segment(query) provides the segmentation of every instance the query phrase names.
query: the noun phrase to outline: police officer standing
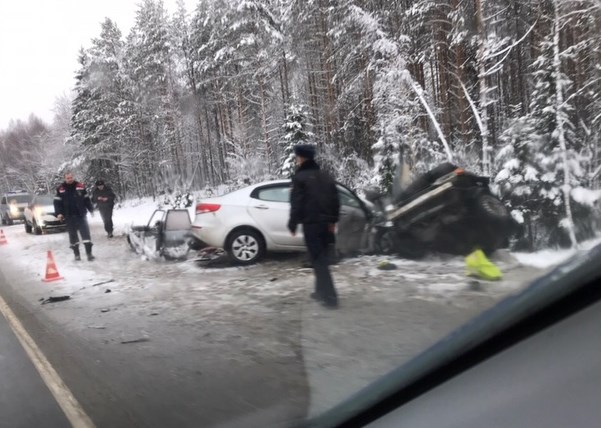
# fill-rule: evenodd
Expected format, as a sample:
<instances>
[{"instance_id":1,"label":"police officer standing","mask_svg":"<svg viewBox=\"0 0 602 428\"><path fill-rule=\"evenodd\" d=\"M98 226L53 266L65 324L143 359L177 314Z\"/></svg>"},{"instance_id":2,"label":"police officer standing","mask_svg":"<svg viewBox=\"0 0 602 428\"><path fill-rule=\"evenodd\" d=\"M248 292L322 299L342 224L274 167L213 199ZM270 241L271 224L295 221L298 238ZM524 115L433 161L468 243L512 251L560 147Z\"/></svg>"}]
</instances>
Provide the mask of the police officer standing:
<instances>
[{"instance_id":1,"label":"police officer standing","mask_svg":"<svg viewBox=\"0 0 602 428\"><path fill-rule=\"evenodd\" d=\"M315 148L311 145L302 144L294 147L297 168L292 180L290 219L288 223L288 227L292 235L295 235L298 224L302 224L305 242L310 256L316 279L315 284L315 290L311 297L321 302L325 307L334 308L338 307L338 298L329 268L328 245L332 242L335 226L339 219L340 204L335 182L327 173L323 172L315 161Z\"/></svg>"},{"instance_id":2,"label":"police officer standing","mask_svg":"<svg viewBox=\"0 0 602 428\"><path fill-rule=\"evenodd\" d=\"M98 180L96 183L96 187L93 192L92 196L92 200L96 205L100 213L106 231L109 238L113 238L113 226L112 217L114 205L116 197L111 188L102 180Z\"/></svg>"},{"instance_id":3,"label":"police officer standing","mask_svg":"<svg viewBox=\"0 0 602 428\"><path fill-rule=\"evenodd\" d=\"M72 172L67 172L64 176L65 181L58 187L54 201L55 211L59 220L65 219L67 226L69 236L70 246L73 250L75 256L75 260L81 260L79 248L79 240L78 231L84 245L88 261L94 260L92 253L92 245L89 228L86 216L88 211L93 215L93 206L83 183L75 181Z\"/></svg>"}]
</instances>

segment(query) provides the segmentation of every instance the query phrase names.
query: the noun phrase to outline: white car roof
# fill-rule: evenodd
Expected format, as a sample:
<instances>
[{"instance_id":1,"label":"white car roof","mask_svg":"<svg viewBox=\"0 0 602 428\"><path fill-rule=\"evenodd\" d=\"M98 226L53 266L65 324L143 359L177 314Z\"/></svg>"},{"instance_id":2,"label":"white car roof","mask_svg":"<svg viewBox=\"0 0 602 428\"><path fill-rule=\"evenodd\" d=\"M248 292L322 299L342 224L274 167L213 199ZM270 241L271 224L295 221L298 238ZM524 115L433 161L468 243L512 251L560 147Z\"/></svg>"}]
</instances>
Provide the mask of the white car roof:
<instances>
[{"instance_id":1,"label":"white car roof","mask_svg":"<svg viewBox=\"0 0 602 428\"><path fill-rule=\"evenodd\" d=\"M278 180L271 180L262 182L244 187L240 189L232 191L228 193L222 195L205 198L200 198L204 202L208 202L222 200L237 199L243 197L248 197L255 188L267 185L276 184L288 184L292 181L289 179L282 179Z\"/></svg>"}]
</instances>

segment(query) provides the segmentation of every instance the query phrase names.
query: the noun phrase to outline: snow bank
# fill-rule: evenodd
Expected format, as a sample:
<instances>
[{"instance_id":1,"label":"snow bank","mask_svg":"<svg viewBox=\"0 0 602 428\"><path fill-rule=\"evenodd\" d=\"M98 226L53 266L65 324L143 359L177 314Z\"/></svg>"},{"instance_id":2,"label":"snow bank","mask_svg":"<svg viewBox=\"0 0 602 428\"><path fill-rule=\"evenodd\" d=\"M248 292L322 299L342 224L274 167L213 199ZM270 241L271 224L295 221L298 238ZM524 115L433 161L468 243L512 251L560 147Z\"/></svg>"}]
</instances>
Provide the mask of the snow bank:
<instances>
[{"instance_id":1,"label":"snow bank","mask_svg":"<svg viewBox=\"0 0 602 428\"><path fill-rule=\"evenodd\" d=\"M548 249L530 253L513 253L517 260L522 264L539 268L548 268L559 264L567 260L579 252L588 251L595 246L600 244L600 238L598 238L582 242L576 249L566 249L560 250Z\"/></svg>"},{"instance_id":2,"label":"snow bank","mask_svg":"<svg viewBox=\"0 0 602 428\"><path fill-rule=\"evenodd\" d=\"M595 190L587 189L582 187L578 187L571 190L571 198L578 203L582 205L593 207L596 203L600 201L601 194L601 190Z\"/></svg>"}]
</instances>

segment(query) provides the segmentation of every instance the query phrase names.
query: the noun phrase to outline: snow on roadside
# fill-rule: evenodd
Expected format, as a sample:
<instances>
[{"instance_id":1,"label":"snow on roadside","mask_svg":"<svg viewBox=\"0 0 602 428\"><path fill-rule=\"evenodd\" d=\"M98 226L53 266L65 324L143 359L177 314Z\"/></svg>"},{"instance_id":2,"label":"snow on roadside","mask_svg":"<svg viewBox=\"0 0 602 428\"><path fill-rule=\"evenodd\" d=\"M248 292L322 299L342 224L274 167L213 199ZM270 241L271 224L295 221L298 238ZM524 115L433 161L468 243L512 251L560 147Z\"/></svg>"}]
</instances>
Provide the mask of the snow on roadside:
<instances>
[{"instance_id":1,"label":"snow on roadside","mask_svg":"<svg viewBox=\"0 0 602 428\"><path fill-rule=\"evenodd\" d=\"M559 264L567 260L576 254L588 251L600 243L600 237L580 243L578 248L574 249L547 249L531 253L524 253L520 252L512 253L521 264L541 268L548 268Z\"/></svg>"}]
</instances>

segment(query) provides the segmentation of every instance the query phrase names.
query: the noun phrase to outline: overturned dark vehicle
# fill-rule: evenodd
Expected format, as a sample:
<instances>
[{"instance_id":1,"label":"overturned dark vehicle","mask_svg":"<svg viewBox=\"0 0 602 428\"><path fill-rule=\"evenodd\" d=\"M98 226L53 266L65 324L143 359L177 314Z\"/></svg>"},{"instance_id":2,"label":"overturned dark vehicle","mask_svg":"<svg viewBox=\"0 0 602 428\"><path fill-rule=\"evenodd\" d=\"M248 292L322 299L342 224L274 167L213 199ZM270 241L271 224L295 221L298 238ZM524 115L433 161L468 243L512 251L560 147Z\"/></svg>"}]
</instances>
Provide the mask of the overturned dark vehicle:
<instances>
[{"instance_id":1,"label":"overturned dark vehicle","mask_svg":"<svg viewBox=\"0 0 602 428\"><path fill-rule=\"evenodd\" d=\"M449 163L444 163L418 177L403 189L388 197L373 191L366 191L366 198L372 203L380 216L380 220L375 227L374 245L377 252L388 254L396 253L405 258L420 258L428 252L437 252L466 255L478 248L488 253L507 246L512 235L517 232L517 225L503 203L491 193L489 186L489 178L476 175Z\"/></svg>"}]
</instances>

